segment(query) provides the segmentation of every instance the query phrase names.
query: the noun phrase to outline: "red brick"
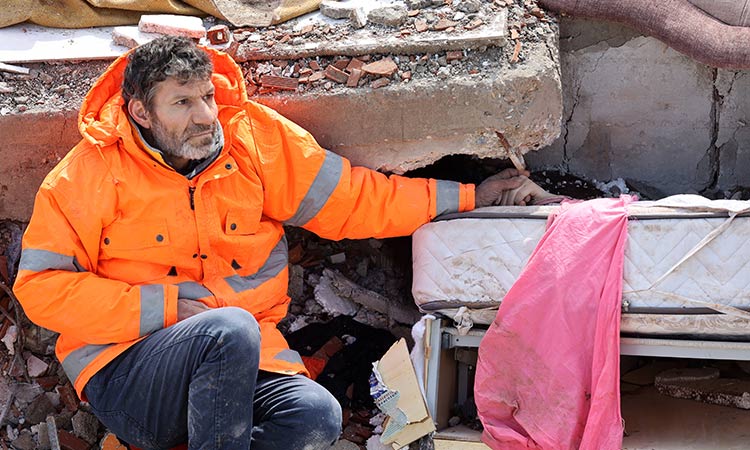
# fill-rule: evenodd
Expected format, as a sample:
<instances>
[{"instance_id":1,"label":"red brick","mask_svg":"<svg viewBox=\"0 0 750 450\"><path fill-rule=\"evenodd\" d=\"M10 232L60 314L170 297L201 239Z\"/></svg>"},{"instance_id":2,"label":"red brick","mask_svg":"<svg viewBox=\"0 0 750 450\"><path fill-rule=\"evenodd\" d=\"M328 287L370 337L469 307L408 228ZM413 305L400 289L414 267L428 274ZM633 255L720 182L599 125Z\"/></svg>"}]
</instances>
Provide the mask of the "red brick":
<instances>
[{"instance_id":1,"label":"red brick","mask_svg":"<svg viewBox=\"0 0 750 450\"><path fill-rule=\"evenodd\" d=\"M310 68L316 71L321 69L321 67L317 61L315 60L311 60L308 65L309 65Z\"/></svg>"},{"instance_id":2,"label":"red brick","mask_svg":"<svg viewBox=\"0 0 750 450\"><path fill-rule=\"evenodd\" d=\"M299 70L299 74L302 76L306 76L312 74L313 72L313 70L308 67L306 67Z\"/></svg>"},{"instance_id":3,"label":"red brick","mask_svg":"<svg viewBox=\"0 0 750 450\"><path fill-rule=\"evenodd\" d=\"M217 25L210 28L206 33L208 40L214 45L223 44L229 42L230 38L230 31L227 25Z\"/></svg>"},{"instance_id":4,"label":"red brick","mask_svg":"<svg viewBox=\"0 0 750 450\"><path fill-rule=\"evenodd\" d=\"M333 65L329 65L325 71L325 76L330 79L338 83L342 84L347 82L348 76L347 74Z\"/></svg>"},{"instance_id":5,"label":"red brick","mask_svg":"<svg viewBox=\"0 0 750 450\"><path fill-rule=\"evenodd\" d=\"M57 387L56 389L65 408L71 411L75 411L78 409L80 402L73 388L69 384L65 384Z\"/></svg>"},{"instance_id":6,"label":"red brick","mask_svg":"<svg viewBox=\"0 0 750 450\"><path fill-rule=\"evenodd\" d=\"M423 19L415 19L414 24L416 31L421 33L422 32L427 31L429 27L427 21Z\"/></svg>"},{"instance_id":7,"label":"red brick","mask_svg":"<svg viewBox=\"0 0 750 450\"><path fill-rule=\"evenodd\" d=\"M381 88L382 87L387 86L390 82L391 81L387 78L383 77L371 82L370 85L373 89Z\"/></svg>"},{"instance_id":8,"label":"red brick","mask_svg":"<svg viewBox=\"0 0 750 450\"><path fill-rule=\"evenodd\" d=\"M364 64L361 60L357 58L353 58L349 63L346 68L346 70L350 72L350 74L353 69L361 69L361 68Z\"/></svg>"},{"instance_id":9,"label":"red brick","mask_svg":"<svg viewBox=\"0 0 750 450\"><path fill-rule=\"evenodd\" d=\"M458 23L444 18L442 19L441 19L433 26L433 30L440 31L455 27Z\"/></svg>"},{"instance_id":10,"label":"red brick","mask_svg":"<svg viewBox=\"0 0 750 450\"><path fill-rule=\"evenodd\" d=\"M325 76L324 72L322 71L317 71L319 72L315 72L308 77L308 79L310 83L322 80Z\"/></svg>"},{"instance_id":11,"label":"red brick","mask_svg":"<svg viewBox=\"0 0 750 450\"><path fill-rule=\"evenodd\" d=\"M299 84L299 80L294 78L270 75L263 75L261 79L261 84L263 88L275 89L284 90L289 90L296 91Z\"/></svg>"},{"instance_id":12,"label":"red brick","mask_svg":"<svg viewBox=\"0 0 750 450\"><path fill-rule=\"evenodd\" d=\"M339 59L335 61L332 65L338 69L342 70L346 69L350 61L346 58L342 59Z\"/></svg>"},{"instance_id":13,"label":"red brick","mask_svg":"<svg viewBox=\"0 0 750 450\"><path fill-rule=\"evenodd\" d=\"M390 76L394 74L398 69L398 67L389 57L381 59L381 60L366 64L361 69L366 73L378 76Z\"/></svg>"},{"instance_id":14,"label":"red brick","mask_svg":"<svg viewBox=\"0 0 750 450\"><path fill-rule=\"evenodd\" d=\"M113 433L108 432L100 442L100 449L103 450L128 450L119 440Z\"/></svg>"},{"instance_id":15,"label":"red brick","mask_svg":"<svg viewBox=\"0 0 750 450\"><path fill-rule=\"evenodd\" d=\"M463 58L463 52L459 50L455 50L457 51L448 51L446 54L446 60L449 62L456 60L462 60Z\"/></svg>"},{"instance_id":16,"label":"red brick","mask_svg":"<svg viewBox=\"0 0 750 450\"><path fill-rule=\"evenodd\" d=\"M413 10L409 10L407 14L408 14L409 17L414 17L420 14L421 10L417 9Z\"/></svg>"},{"instance_id":17,"label":"red brick","mask_svg":"<svg viewBox=\"0 0 750 450\"><path fill-rule=\"evenodd\" d=\"M464 28L468 30L472 30L482 25L483 23L482 19L477 18L472 20L464 27Z\"/></svg>"},{"instance_id":18,"label":"red brick","mask_svg":"<svg viewBox=\"0 0 750 450\"><path fill-rule=\"evenodd\" d=\"M346 86L351 87L357 87L360 79L361 79L363 71L359 69L352 69L346 83Z\"/></svg>"},{"instance_id":19,"label":"red brick","mask_svg":"<svg viewBox=\"0 0 750 450\"><path fill-rule=\"evenodd\" d=\"M90 448L89 444L85 441L75 436L71 433L67 431L63 430L58 430L58 437L61 449L64 450L89 450Z\"/></svg>"}]
</instances>

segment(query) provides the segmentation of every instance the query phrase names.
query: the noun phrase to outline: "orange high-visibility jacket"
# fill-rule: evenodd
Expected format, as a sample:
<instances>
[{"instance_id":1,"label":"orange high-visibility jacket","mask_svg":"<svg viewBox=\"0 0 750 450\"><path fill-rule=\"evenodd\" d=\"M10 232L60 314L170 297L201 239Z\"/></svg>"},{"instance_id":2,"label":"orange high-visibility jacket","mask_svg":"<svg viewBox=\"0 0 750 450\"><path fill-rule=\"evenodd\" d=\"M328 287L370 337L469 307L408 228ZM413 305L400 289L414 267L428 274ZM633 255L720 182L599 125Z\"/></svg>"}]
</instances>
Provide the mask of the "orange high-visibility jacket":
<instances>
[{"instance_id":1,"label":"orange high-visibility jacket","mask_svg":"<svg viewBox=\"0 0 750 450\"><path fill-rule=\"evenodd\" d=\"M31 321L60 333L55 353L80 396L88 379L123 351L152 332L177 323L177 298L196 299L209 307L238 306L252 313L261 325L262 342L260 369L286 374L307 373L298 354L290 349L275 325L287 314L287 247L282 224L300 226L328 239L404 236L441 213L473 209L475 186L444 181L387 176L365 168L351 166L347 160L321 148L310 134L272 110L248 100L240 68L227 55L207 49L214 63L213 83L226 143L219 157L192 179L180 174L144 148L126 112L120 90L126 57L115 60L86 96L78 120L83 139L46 177L37 195L32 216L24 240L15 291Z\"/></svg>"}]
</instances>

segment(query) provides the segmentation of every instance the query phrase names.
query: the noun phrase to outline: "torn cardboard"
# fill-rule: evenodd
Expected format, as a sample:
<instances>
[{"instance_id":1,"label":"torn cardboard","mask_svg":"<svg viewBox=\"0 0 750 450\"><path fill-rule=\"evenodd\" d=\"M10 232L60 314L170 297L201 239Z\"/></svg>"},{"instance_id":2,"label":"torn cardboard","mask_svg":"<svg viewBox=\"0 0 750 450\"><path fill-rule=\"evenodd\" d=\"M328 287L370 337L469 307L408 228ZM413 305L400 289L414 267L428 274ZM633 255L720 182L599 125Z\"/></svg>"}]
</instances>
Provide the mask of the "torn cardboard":
<instances>
[{"instance_id":1,"label":"torn cardboard","mask_svg":"<svg viewBox=\"0 0 750 450\"><path fill-rule=\"evenodd\" d=\"M389 444L395 449L400 448L435 430L435 426L427 410L424 398L418 384L416 374L410 359L405 340L402 338L392 346L378 362L373 363L373 371L370 378L370 393L379 409L387 415L380 441L384 444Z\"/></svg>"}]
</instances>

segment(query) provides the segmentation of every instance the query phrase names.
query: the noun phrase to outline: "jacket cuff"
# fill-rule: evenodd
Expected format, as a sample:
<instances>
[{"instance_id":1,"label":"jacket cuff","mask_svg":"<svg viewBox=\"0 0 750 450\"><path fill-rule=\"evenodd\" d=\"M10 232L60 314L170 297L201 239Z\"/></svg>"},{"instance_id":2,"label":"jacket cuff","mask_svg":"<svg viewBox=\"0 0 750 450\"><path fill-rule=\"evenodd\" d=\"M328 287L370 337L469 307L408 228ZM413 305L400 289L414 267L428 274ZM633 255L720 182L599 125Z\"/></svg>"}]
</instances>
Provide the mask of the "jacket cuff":
<instances>
[{"instance_id":1,"label":"jacket cuff","mask_svg":"<svg viewBox=\"0 0 750 450\"><path fill-rule=\"evenodd\" d=\"M471 210L475 209L475 184L460 184L460 197L459 212L471 211Z\"/></svg>"},{"instance_id":2,"label":"jacket cuff","mask_svg":"<svg viewBox=\"0 0 750 450\"><path fill-rule=\"evenodd\" d=\"M177 314L178 294L179 288L174 285L165 285L164 314L164 328L166 328L177 323Z\"/></svg>"}]
</instances>

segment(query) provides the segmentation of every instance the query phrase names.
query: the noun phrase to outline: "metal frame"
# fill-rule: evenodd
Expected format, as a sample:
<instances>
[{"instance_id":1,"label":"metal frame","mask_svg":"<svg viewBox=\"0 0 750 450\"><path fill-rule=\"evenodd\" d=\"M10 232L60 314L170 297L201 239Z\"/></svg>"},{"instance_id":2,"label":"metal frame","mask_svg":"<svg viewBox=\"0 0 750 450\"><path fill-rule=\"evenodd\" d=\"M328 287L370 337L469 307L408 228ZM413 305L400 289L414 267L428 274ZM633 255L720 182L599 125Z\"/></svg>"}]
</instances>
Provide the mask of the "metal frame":
<instances>
[{"instance_id":1,"label":"metal frame","mask_svg":"<svg viewBox=\"0 0 750 450\"><path fill-rule=\"evenodd\" d=\"M725 360L750 360L750 342L711 341L620 337L620 355ZM441 350L460 347L469 348L478 348L485 332L472 330L468 335L459 335L456 329L451 327L443 327L440 319L433 319L430 324L429 329L428 354L425 392L428 409L432 418L437 417L437 397L438 393L440 356Z\"/></svg>"}]
</instances>

